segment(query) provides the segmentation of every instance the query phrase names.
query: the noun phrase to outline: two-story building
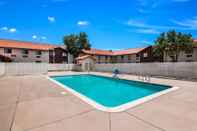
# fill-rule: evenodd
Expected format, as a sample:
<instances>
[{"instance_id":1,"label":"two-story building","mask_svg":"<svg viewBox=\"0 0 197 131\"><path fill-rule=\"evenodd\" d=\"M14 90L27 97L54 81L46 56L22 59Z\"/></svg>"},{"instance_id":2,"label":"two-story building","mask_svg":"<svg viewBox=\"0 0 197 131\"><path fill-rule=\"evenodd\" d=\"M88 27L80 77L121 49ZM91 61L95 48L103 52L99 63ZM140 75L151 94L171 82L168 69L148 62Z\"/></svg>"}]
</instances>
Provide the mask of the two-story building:
<instances>
[{"instance_id":1,"label":"two-story building","mask_svg":"<svg viewBox=\"0 0 197 131\"><path fill-rule=\"evenodd\" d=\"M79 58L75 59L78 61L83 59L80 58L88 58L83 56L92 56L91 58L95 57L95 62L98 63L134 63L147 62L151 62L152 60L152 47L150 46L147 47L141 48L133 48L122 50L113 51L111 50L101 50L97 49L83 50L83 53L81 53Z\"/></svg>"},{"instance_id":2,"label":"two-story building","mask_svg":"<svg viewBox=\"0 0 197 131\"><path fill-rule=\"evenodd\" d=\"M65 48L61 46L57 46L53 45L36 43L30 42L21 41L13 40L9 40L1 39L0 42L0 61L4 61L21 62L34 62L41 63L39 62L50 63L67 63L68 58L68 54Z\"/></svg>"},{"instance_id":3,"label":"two-story building","mask_svg":"<svg viewBox=\"0 0 197 131\"><path fill-rule=\"evenodd\" d=\"M193 50L194 51L190 52L181 51L178 57L178 62L197 62L197 39L194 39L194 45ZM172 62L173 61L173 57L176 57L173 55L169 55L166 53L164 53L164 59L163 57L165 63L166 62Z\"/></svg>"}]
</instances>

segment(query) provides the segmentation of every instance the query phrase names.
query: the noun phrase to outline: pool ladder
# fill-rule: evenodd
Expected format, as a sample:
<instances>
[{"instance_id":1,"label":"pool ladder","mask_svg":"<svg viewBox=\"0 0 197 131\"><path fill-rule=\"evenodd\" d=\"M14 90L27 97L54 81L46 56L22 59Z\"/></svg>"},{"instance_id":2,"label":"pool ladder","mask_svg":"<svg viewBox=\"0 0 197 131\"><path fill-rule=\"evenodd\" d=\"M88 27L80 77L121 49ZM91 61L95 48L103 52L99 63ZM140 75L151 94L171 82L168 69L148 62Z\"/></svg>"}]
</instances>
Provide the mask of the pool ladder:
<instances>
[{"instance_id":1,"label":"pool ladder","mask_svg":"<svg viewBox=\"0 0 197 131\"><path fill-rule=\"evenodd\" d=\"M138 80L142 80L144 82L150 82L151 80L151 76L147 75L145 75L139 74L138 76Z\"/></svg>"}]
</instances>

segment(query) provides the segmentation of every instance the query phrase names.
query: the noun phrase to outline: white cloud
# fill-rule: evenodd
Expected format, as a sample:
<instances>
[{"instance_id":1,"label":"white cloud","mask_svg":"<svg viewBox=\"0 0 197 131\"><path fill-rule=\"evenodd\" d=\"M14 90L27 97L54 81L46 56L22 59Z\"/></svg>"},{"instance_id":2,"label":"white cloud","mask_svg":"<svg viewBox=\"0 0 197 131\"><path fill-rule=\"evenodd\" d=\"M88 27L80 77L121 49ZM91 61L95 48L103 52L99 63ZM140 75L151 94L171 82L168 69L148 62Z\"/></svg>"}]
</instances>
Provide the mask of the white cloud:
<instances>
[{"instance_id":1,"label":"white cloud","mask_svg":"<svg viewBox=\"0 0 197 131\"><path fill-rule=\"evenodd\" d=\"M149 34L160 34L160 31L159 31L155 29L138 29L136 30L138 33Z\"/></svg>"},{"instance_id":2,"label":"white cloud","mask_svg":"<svg viewBox=\"0 0 197 131\"><path fill-rule=\"evenodd\" d=\"M77 24L79 26L88 26L89 24L89 22L87 21L78 21Z\"/></svg>"},{"instance_id":3,"label":"white cloud","mask_svg":"<svg viewBox=\"0 0 197 131\"><path fill-rule=\"evenodd\" d=\"M48 38L44 36L41 37L42 40L46 40Z\"/></svg>"},{"instance_id":4,"label":"white cloud","mask_svg":"<svg viewBox=\"0 0 197 131\"><path fill-rule=\"evenodd\" d=\"M138 11L141 13L154 11L152 10L156 8L159 6L171 4L173 4L173 2L178 2L176 3L180 2L179 3L183 2L181 3L185 2L189 2L191 0L137 0L139 7Z\"/></svg>"},{"instance_id":5,"label":"white cloud","mask_svg":"<svg viewBox=\"0 0 197 131\"><path fill-rule=\"evenodd\" d=\"M126 22L126 26L127 25L131 27L143 28L154 29L161 29L172 28L168 26L164 26L154 25L148 24L143 21L131 19L130 19Z\"/></svg>"},{"instance_id":6,"label":"white cloud","mask_svg":"<svg viewBox=\"0 0 197 131\"><path fill-rule=\"evenodd\" d=\"M151 42L146 40L142 40L141 42L140 40L140 43L147 44L151 44Z\"/></svg>"},{"instance_id":7,"label":"white cloud","mask_svg":"<svg viewBox=\"0 0 197 131\"><path fill-rule=\"evenodd\" d=\"M47 38L48 37L36 35L32 35L32 39L37 40L46 40Z\"/></svg>"},{"instance_id":8,"label":"white cloud","mask_svg":"<svg viewBox=\"0 0 197 131\"><path fill-rule=\"evenodd\" d=\"M142 21L130 19L125 23L129 26L138 27L143 27L143 28L148 26Z\"/></svg>"},{"instance_id":9,"label":"white cloud","mask_svg":"<svg viewBox=\"0 0 197 131\"><path fill-rule=\"evenodd\" d=\"M33 39L37 39L37 35L33 35L32 37Z\"/></svg>"},{"instance_id":10,"label":"white cloud","mask_svg":"<svg viewBox=\"0 0 197 131\"><path fill-rule=\"evenodd\" d=\"M17 32L17 29L15 28L10 28L6 26L5 26L1 28L0 27L0 31L6 32L9 33L13 33Z\"/></svg>"},{"instance_id":11,"label":"white cloud","mask_svg":"<svg viewBox=\"0 0 197 131\"><path fill-rule=\"evenodd\" d=\"M185 27L192 30L197 30L197 16L194 17L189 19L182 20L182 21L173 20L171 21L178 25L181 26Z\"/></svg>"},{"instance_id":12,"label":"white cloud","mask_svg":"<svg viewBox=\"0 0 197 131\"><path fill-rule=\"evenodd\" d=\"M48 16L48 21L52 23L54 23L56 21L55 17L51 16Z\"/></svg>"},{"instance_id":13,"label":"white cloud","mask_svg":"<svg viewBox=\"0 0 197 131\"><path fill-rule=\"evenodd\" d=\"M14 33L18 30L15 28L11 28L8 30L9 31L7 32Z\"/></svg>"},{"instance_id":14,"label":"white cloud","mask_svg":"<svg viewBox=\"0 0 197 131\"><path fill-rule=\"evenodd\" d=\"M173 20L172 21L177 24L176 26L168 25L158 25L148 24L143 21L135 20L136 19L131 19L126 22L125 22L127 26L132 27L143 29L148 29L163 30L177 29L180 30L193 30L197 29L197 17L195 17L192 19L186 20L182 22L177 21Z\"/></svg>"},{"instance_id":15,"label":"white cloud","mask_svg":"<svg viewBox=\"0 0 197 131\"><path fill-rule=\"evenodd\" d=\"M8 27L2 27L0 30L3 31L8 31Z\"/></svg>"},{"instance_id":16,"label":"white cloud","mask_svg":"<svg viewBox=\"0 0 197 131\"><path fill-rule=\"evenodd\" d=\"M161 32L173 29L178 30L185 30L183 31L192 30L197 30L197 16L191 19L187 19L182 21L172 20L171 21L177 25L157 25L149 24L145 23L145 21L133 19L129 19L127 22L123 23L129 27L132 27L129 29L126 30L130 32L134 32L134 31L138 33L149 34L160 34Z\"/></svg>"}]
</instances>

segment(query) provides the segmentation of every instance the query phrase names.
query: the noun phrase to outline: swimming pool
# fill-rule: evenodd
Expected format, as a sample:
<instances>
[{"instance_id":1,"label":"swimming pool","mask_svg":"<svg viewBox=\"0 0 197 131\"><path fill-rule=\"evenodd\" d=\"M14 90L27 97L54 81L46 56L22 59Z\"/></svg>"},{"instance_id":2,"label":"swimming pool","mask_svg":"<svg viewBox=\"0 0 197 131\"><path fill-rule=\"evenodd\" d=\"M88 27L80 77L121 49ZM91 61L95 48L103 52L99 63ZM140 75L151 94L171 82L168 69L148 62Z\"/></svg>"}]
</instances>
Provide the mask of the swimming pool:
<instances>
[{"instance_id":1,"label":"swimming pool","mask_svg":"<svg viewBox=\"0 0 197 131\"><path fill-rule=\"evenodd\" d=\"M59 76L51 77L53 81L57 83L69 91L78 96L85 101L97 108L104 111L114 111L112 112L120 111L124 110L141 102L146 100L142 99L142 98L151 99L159 95L159 91L161 96L161 92L166 93L166 91L168 92L171 88L170 86L153 84L134 81L121 79L117 79L108 77L86 74L88 75L79 75ZM154 97L153 94L157 94Z\"/></svg>"}]
</instances>

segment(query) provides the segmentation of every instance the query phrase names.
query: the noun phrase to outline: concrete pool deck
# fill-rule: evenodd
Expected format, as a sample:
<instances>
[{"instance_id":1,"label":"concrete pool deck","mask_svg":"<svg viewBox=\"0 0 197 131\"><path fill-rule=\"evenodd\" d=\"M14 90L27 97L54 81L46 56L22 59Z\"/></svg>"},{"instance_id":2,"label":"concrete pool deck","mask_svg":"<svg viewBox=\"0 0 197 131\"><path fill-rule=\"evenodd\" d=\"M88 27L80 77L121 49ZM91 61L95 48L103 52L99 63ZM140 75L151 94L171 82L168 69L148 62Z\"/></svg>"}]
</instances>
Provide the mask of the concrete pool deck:
<instances>
[{"instance_id":1,"label":"concrete pool deck","mask_svg":"<svg viewBox=\"0 0 197 131\"><path fill-rule=\"evenodd\" d=\"M150 101L119 113L109 113L100 111L89 105L54 83L48 80L45 75L35 76L20 76L0 77L0 131L197 131L197 82L156 78L151 78L151 83L157 83L181 87L180 89L158 97ZM80 74L77 72L53 72L48 75L57 75ZM121 78L136 80L138 80L138 76L128 75L121 75ZM106 75L112 75L108 73L95 73L93 74Z\"/></svg>"}]
</instances>

